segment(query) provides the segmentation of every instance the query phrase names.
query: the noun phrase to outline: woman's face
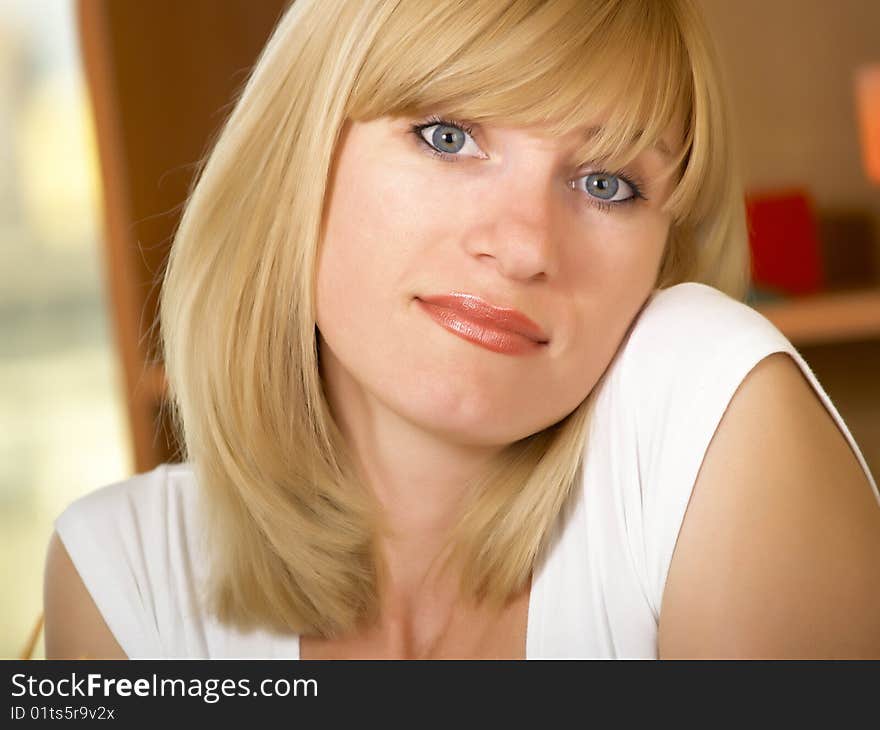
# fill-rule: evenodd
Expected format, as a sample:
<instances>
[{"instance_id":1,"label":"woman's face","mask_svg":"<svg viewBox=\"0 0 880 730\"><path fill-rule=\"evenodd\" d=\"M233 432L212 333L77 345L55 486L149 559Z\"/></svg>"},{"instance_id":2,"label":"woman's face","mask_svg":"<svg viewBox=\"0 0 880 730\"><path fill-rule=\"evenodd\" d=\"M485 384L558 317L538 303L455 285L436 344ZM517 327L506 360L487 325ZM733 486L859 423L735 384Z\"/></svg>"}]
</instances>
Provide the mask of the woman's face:
<instances>
[{"instance_id":1,"label":"woman's face","mask_svg":"<svg viewBox=\"0 0 880 730\"><path fill-rule=\"evenodd\" d=\"M586 398L612 359L626 331L653 288L671 220L659 210L675 180L658 176L665 159L659 149L648 150L626 169L627 179L601 174L601 167L577 167L571 156L581 137L553 138L538 128L475 127L470 131L421 119L384 117L367 123L347 123L337 150L325 218L317 281L317 320L322 374L332 406L355 398L368 405L374 418L389 413L459 444L500 446L521 439L561 420ZM452 293L473 295L497 307L517 309L540 326L547 343L538 344L514 335L499 338L521 346L518 353L500 352L460 336L456 331L478 332L465 321L443 320L443 310L426 310L418 299ZM681 130L676 126L663 137L667 148L676 149ZM447 159L431 154L432 143ZM426 124L418 133L410 127Z\"/></svg>"}]
</instances>

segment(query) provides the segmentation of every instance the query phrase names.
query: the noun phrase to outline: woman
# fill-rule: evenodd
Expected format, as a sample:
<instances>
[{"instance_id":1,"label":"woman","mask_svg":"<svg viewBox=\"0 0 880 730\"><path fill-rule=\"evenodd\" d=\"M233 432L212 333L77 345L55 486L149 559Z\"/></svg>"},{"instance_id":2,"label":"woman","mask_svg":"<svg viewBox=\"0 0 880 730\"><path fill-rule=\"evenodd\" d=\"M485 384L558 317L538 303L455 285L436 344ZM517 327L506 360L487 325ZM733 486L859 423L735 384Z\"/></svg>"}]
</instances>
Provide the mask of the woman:
<instances>
[{"instance_id":1,"label":"woman","mask_svg":"<svg viewBox=\"0 0 880 730\"><path fill-rule=\"evenodd\" d=\"M59 517L46 564L46 656L493 657L880 656L877 486L843 421L800 355L770 323L741 302L749 272L743 206L716 65L705 30L690 1L413 2L385 0L296 0L275 31L194 186L171 252L160 301L164 360L186 459L83 496Z\"/></svg>"}]
</instances>

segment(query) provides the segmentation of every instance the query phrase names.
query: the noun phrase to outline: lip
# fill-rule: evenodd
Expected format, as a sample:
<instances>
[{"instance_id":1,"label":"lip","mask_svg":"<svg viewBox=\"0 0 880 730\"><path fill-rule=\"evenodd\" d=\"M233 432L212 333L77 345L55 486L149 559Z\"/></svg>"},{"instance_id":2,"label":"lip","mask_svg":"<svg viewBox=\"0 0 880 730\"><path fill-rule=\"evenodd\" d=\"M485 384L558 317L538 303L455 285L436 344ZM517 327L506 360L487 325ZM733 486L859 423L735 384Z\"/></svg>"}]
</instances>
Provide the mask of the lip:
<instances>
[{"instance_id":1,"label":"lip","mask_svg":"<svg viewBox=\"0 0 880 730\"><path fill-rule=\"evenodd\" d=\"M455 334L493 351L512 354L520 354L536 350L549 342L548 338L539 325L514 308L497 307L474 295L459 293L449 294L416 298L423 310L440 324Z\"/></svg>"}]
</instances>

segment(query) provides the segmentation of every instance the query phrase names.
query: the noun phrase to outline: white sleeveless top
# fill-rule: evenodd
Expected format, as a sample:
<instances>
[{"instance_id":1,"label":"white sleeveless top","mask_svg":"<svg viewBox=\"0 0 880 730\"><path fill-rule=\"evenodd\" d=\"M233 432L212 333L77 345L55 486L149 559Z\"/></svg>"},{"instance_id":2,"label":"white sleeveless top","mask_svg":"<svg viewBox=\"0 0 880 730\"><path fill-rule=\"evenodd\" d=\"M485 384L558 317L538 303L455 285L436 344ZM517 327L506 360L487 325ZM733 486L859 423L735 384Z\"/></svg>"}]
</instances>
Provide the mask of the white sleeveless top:
<instances>
[{"instance_id":1,"label":"white sleeveless top","mask_svg":"<svg viewBox=\"0 0 880 730\"><path fill-rule=\"evenodd\" d=\"M810 369L793 345L760 313L706 285L686 282L654 293L628 331L598 390L581 472L545 550L534 568L527 623L526 658L656 658L659 609L675 543L701 462L729 401L746 375L762 359L775 352L787 352L793 357L851 446L880 505L879 489L845 423ZM299 658L298 636L256 631L247 634L218 623L203 611L199 590L211 550L201 543L194 497L198 487L189 465L168 465L98 489L76 500L56 519L55 526L87 588L122 649L132 658Z\"/></svg>"}]
</instances>

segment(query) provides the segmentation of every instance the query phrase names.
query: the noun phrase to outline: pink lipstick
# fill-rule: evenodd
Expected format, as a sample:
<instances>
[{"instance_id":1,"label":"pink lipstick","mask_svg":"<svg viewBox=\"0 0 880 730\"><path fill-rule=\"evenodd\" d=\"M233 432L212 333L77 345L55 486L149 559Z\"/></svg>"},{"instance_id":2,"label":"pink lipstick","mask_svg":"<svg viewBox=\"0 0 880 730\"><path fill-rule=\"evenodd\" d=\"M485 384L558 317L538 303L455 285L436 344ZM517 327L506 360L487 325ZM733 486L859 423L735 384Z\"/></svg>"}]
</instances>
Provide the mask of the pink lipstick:
<instances>
[{"instance_id":1,"label":"pink lipstick","mask_svg":"<svg viewBox=\"0 0 880 730\"><path fill-rule=\"evenodd\" d=\"M514 309L494 306L473 295L458 293L445 295L416 298L420 307L440 325L459 336L492 351L505 354L525 354L537 351L549 342L547 336L537 324L520 312Z\"/></svg>"}]
</instances>

